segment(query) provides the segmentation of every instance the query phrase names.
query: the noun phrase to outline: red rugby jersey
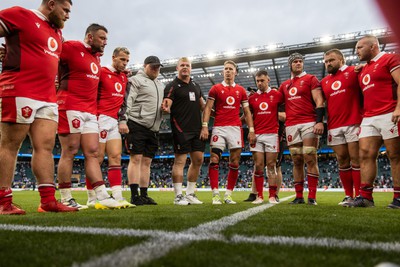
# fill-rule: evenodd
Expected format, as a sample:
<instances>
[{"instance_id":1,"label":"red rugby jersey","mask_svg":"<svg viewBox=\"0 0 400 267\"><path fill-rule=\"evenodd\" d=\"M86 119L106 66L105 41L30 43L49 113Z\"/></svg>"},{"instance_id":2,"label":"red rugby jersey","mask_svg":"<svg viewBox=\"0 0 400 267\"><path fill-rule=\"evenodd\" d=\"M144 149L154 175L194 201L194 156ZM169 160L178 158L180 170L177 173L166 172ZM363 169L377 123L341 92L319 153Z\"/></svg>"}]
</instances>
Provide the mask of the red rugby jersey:
<instances>
[{"instance_id":1,"label":"red rugby jersey","mask_svg":"<svg viewBox=\"0 0 400 267\"><path fill-rule=\"evenodd\" d=\"M257 134L277 134L279 129L278 116L278 109L279 105L283 103L283 95L279 92L270 88L268 88L266 92L262 92L259 90L254 94L249 97L249 106L252 112L254 124L255 132Z\"/></svg>"},{"instance_id":2,"label":"red rugby jersey","mask_svg":"<svg viewBox=\"0 0 400 267\"><path fill-rule=\"evenodd\" d=\"M61 58L59 70L59 76L60 84L57 93L57 102L59 106L59 110L73 110L97 114L97 95L101 69L99 57L96 53L92 53L91 47L79 41L68 41L63 43L63 50L61 54Z\"/></svg>"},{"instance_id":3,"label":"red rugby jersey","mask_svg":"<svg viewBox=\"0 0 400 267\"><path fill-rule=\"evenodd\" d=\"M364 95L364 117L370 117L389 113L394 111L397 101L397 85L394 81L391 75L391 72L400 67L400 56L396 54L386 54L385 52L381 52L363 67L359 76L359 83Z\"/></svg>"},{"instance_id":4,"label":"red rugby jersey","mask_svg":"<svg viewBox=\"0 0 400 267\"><path fill-rule=\"evenodd\" d=\"M361 91L358 82L358 74L354 70L355 66L349 66L345 65L334 74L330 74L321 80L321 84L327 103L327 112L328 119L327 121L328 129L332 129L361 123L362 117L362 112L360 102L360 95Z\"/></svg>"},{"instance_id":5,"label":"red rugby jersey","mask_svg":"<svg viewBox=\"0 0 400 267\"><path fill-rule=\"evenodd\" d=\"M99 115L106 115L118 119L118 112L123 102L126 89L127 82L127 78L126 73L118 72L111 66L107 67L102 67L101 72L99 85L98 90L97 113Z\"/></svg>"},{"instance_id":6,"label":"red rugby jersey","mask_svg":"<svg viewBox=\"0 0 400 267\"><path fill-rule=\"evenodd\" d=\"M13 96L25 97L41 101L56 103L56 96L55 79L57 74L59 58L62 47L62 35L60 30L52 26L43 14L36 10L28 10L21 7L13 7L0 11L0 23L7 33L5 38L7 53L3 63L3 69L0 75L0 85L2 97Z\"/></svg>"},{"instance_id":7,"label":"red rugby jersey","mask_svg":"<svg viewBox=\"0 0 400 267\"><path fill-rule=\"evenodd\" d=\"M231 86L229 86L224 82L215 85L209 90L208 98L214 100L215 110L215 115L214 126L241 126L240 115L240 105L248 102L248 98L245 89L241 86L235 83Z\"/></svg>"},{"instance_id":8,"label":"red rugby jersey","mask_svg":"<svg viewBox=\"0 0 400 267\"><path fill-rule=\"evenodd\" d=\"M279 89L280 92L284 94L285 103L286 119L286 126L291 126L304 123L315 122L316 120L315 104L314 104L311 91L315 89L321 87L318 79L314 76L304 72L299 75L282 83Z\"/></svg>"}]
</instances>

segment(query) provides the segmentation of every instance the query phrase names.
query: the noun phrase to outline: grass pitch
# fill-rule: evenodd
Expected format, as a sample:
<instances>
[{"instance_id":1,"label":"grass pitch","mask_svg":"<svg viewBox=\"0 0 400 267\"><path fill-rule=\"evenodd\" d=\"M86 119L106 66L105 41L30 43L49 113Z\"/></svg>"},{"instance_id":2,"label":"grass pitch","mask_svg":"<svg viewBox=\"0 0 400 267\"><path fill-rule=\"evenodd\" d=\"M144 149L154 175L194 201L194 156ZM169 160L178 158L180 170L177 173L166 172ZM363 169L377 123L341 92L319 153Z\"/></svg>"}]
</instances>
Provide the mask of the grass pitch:
<instances>
[{"instance_id":1,"label":"grass pitch","mask_svg":"<svg viewBox=\"0 0 400 267\"><path fill-rule=\"evenodd\" d=\"M205 202L203 205L173 206L173 192L152 192L148 193L160 204L156 206L144 206L123 210L100 210L90 209L75 213L59 214L50 213L42 214L36 211L39 201L38 192L23 191L14 193L14 202L22 206L27 212L26 216L0 216L0 266L192 266L335 266L374 266L383 262L390 262L400 265L400 210L393 210L385 208L391 201L393 193L374 193L376 208L360 209L344 208L336 204L343 199L343 193L318 192L318 206L298 205L288 205L286 201L274 206L267 204L261 207L241 201L248 197L248 192L234 192L233 197L239 204L211 206L211 192L197 192L199 199ZM86 192L74 192L74 196L80 204L86 202ZM280 199L293 195L293 192L280 192ZM129 192L124 192L125 196L129 199Z\"/></svg>"}]
</instances>

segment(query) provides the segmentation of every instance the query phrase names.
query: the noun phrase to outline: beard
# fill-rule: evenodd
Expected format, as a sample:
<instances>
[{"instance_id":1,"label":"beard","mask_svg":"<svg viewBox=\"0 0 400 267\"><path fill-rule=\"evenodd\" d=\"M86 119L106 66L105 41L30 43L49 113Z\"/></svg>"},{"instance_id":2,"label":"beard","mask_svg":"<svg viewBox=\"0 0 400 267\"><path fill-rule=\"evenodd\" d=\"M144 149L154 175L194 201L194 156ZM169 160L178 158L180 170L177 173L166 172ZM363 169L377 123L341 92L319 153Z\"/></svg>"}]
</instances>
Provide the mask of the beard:
<instances>
[{"instance_id":1,"label":"beard","mask_svg":"<svg viewBox=\"0 0 400 267\"><path fill-rule=\"evenodd\" d=\"M64 25L64 21L57 16L54 11L50 13L49 14L49 20L55 27L59 29L63 29Z\"/></svg>"}]
</instances>

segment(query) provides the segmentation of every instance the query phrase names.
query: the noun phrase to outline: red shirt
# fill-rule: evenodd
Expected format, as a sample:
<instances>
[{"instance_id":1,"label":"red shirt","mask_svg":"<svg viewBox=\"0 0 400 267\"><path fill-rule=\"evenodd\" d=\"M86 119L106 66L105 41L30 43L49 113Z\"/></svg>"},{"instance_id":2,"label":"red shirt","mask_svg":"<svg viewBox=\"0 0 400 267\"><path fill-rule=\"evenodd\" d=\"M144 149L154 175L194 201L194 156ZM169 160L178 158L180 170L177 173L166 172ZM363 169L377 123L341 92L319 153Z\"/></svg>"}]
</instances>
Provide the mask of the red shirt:
<instances>
[{"instance_id":1,"label":"red shirt","mask_svg":"<svg viewBox=\"0 0 400 267\"><path fill-rule=\"evenodd\" d=\"M370 117L390 113L394 111L397 101L397 85L394 81L391 75L391 72L400 67L400 56L396 54L388 54L381 52L363 67L359 76L359 83L364 95L364 111L365 109L364 117Z\"/></svg>"},{"instance_id":2,"label":"red shirt","mask_svg":"<svg viewBox=\"0 0 400 267\"><path fill-rule=\"evenodd\" d=\"M267 91L263 92L259 90L254 94L249 97L249 106L252 112L255 130L255 134L277 134L279 129L278 114L278 109L279 105L283 103L283 95L279 92L268 87Z\"/></svg>"},{"instance_id":3,"label":"red shirt","mask_svg":"<svg viewBox=\"0 0 400 267\"><path fill-rule=\"evenodd\" d=\"M286 126L291 126L299 124L307 123L316 121L315 104L314 104L311 91L315 89L320 88L320 84L318 80L315 76L303 72L299 75L282 83L279 89L280 92L284 94L285 103L286 119Z\"/></svg>"},{"instance_id":4,"label":"red shirt","mask_svg":"<svg viewBox=\"0 0 400 267\"><path fill-rule=\"evenodd\" d=\"M126 73L118 72L111 66L109 67L102 67L101 72L100 81L98 91L97 114L100 115L100 114L109 116L113 118L118 119L118 112L123 102L126 89L127 81Z\"/></svg>"},{"instance_id":5,"label":"red shirt","mask_svg":"<svg viewBox=\"0 0 400 267\"><path fill-rule=\"evenodd\" d=\"M62 36L61 31L51 25L43 14L36 10L29 10L19 7L13 7L0 11L0 23L4 28L7 34L5 38L7 50L6 56L3 62L3 69L0 75L0 85L2 97L13 96L25 97L41 101L56 103L56 95L55 81L57 73L59 58L62 47Z\"/></svg>"},{"instance_id":6,"label":"red shirt","mask_svg":"<svg viewBox=\"0 0 400 267\"><path fill-rule=\"evenodd\" d=\"M214 100L215 110L215 115L214 126L241 126L240 115L240 105L248 102L248 98L245 89L241 86L234 83L232 86L228 86L224 81L222 83L214 85L209 92L208 98Z\"/></svg>"},{"instance_id":7,"label":"red shirt","mask_svg":"<svg viewBox=\"0 0 400 267\"><path fill-rule=\"evenodd\" d=\"M360 95L361 91L358 82L358 75L354 70L354 66L348 66L344 65L334 74L330 74L321 80L321 84L327 103L328 121L328 129L332 129L361 123L362 117L362 113L360 103Z\"/></svg>"},{"instance_id":8,"label":"red shirt","mask_svg":"<svg viewBox=\"0 0 400 267\"><path fill-rule=\"evenodd\" d=\"M93 54L91 48L85 44L79 41L68 41L63 43L63 50L61 54L61 60L59 70L60 85L57 94L57 102L59 106L59 110L73 110L87 112L96 115L97 113L97 95L101 69L99 57L97 54Z\"/></svg>"}]
</instances>

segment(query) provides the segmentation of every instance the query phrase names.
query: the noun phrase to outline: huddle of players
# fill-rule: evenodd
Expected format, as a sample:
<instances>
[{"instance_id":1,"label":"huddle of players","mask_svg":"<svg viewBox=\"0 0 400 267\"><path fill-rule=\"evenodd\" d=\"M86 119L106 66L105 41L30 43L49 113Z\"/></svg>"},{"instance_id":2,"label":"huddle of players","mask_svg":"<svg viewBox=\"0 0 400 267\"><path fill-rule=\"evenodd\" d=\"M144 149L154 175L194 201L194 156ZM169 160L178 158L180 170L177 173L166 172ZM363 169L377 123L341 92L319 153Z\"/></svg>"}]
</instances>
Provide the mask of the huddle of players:
<instances>
[{"instance_id":1,"label":"huddle of players","mask_svg":"<svg viewBox=\"0 0 400 267\"><path fill-rule=\"evenodd\" d=\"M243 135L239 118L239 110L242 106L249 133L248 137L255 164L253 178L257 195L251 194L249 198L254 205L263 203L264 168L266 168L269 184L269 203L279 203L277 195L279 181L276 163L279 150L278 119L278 106L285 104L286 139L294 165L293 172L296 196L289 204L305 204L303 193L306 175L309 193L307 201L308 205L317 205L316 198L319 175L317 160L317 150L319 137L324 131L323 121L325 114L325 102L327 107L328 143L336 153L338 161L340 178L345 192L345 198L338 204L347 207L373 207L374 203L372 195L373 185L377 170L377 158L381 145L384 143L391 165L394 189L393 200L387 208L400 209L400 146L398 128L400 112L400 104L397 97L400 93L400 59L398 55L381 52L377 38L371 35L365 35L357 42L356 49L359 59L367 62L359 67L347 66L343 55L339 49L328 50L324 55L325 66L329 74L319 82L315 76L308 74L304 71L304 57L298 53L290 54L288 61L291 72L291 78L281 84L278 92L269 87L269 80L267 71L263 70L256 72L257 91L248 98L243 87L234 83L234 77L237 73L237 65L231 61L226 61L224 65L224 81L211 88L203 114L201 136L204 141L208 138L208 124L213 106L215 117L210 140L211 154L209 169L210 182L213 193L212 204L236 204L232 197L232 192L238 176L239 161ZM230 152L227 189L222 202L218 191L218 165L223 149L227 146ZM305 164L308 170L305 175Z\"/></svg>"},{"instance_id":2,"label":"huddle of players","mask_svg":"<svg viewBox=\"0 0 400 267\"><path fill-rule=\"evenodd\" d=\"M19 67L14 53L5 53L3 62L1 106L2 132L0 158L2 164L0 186L0 214L25 214L24 210L12 204L12 191L10 186L18 148L28 132L33 143L32 169L39 182L38 188L41 198L38 212L68 212L86 208L92 205L100 209L132 207L136 204L156 204L147 194L148 178L161 116L161 110L171 113L176 158L172 173L177 205L202 204L195 195L194 190L202 161L206 141L209 137L209 121L213 112L215 117L210 139L211 152L209 170L213 204L235 204L232 195L238 176L240 155L243 145L243 134L239 112L242 107L249 132L248 137L255 162L254 178L257 194L254 204L262 204L263 198L264 168L266 164L270 187L269 202L276 203L280 200L277 196L279 182L276 165L279 148L278 123L278 105L285 103L286 138L293 161L296 197L291 204L305 204L303 193L305 177L303 165L307 164L308 204L315 205L319 174L317 160L318 136L323 133L324 103L326 98L328 109L328 144L333 147L338 156L340 175L347 197L340 203L345 206L362 207L374 206L372 192L376 169L376 159L381 143L385 144L392 167L394 195L390 208L400 208L400 186L398 121L400 113L400 106L397 102L400 73L398 56L380 52L378 40L370 35L360 39L356 47L359 59L368 62L359 72L346 65L341 51L334 49L325 53L325 62L329 75L321 81L304 71L303 56L297 53L290 55L288 61L292 77L281 85L279 91L271 90L267 71L259 71L256 75L258 91L248 98L244 88L236 84L237 66L234 61L226 61L223 70L224 81L212 87L205 104L198 85L190 78L191 64L186 57L177 62L178 78L165 88L163 104L154 106L155 114L154 121L150 128L129 124L130 118L134 121L136 113L142 114L133 108L139 99L148 97L153 101L154 90L148 90L148 95L141 95L140 88L151 89L146 80L152 80L156 86L157 98L155 103L159 103L162 84L157 79L161 64L158 58L153 56L146 58L143 71L128 80L124 71L129 60L129 50L120 47L114 50L112 66L101 67L99 59L107 43L107 30L103 25L93 24L86 29L84 41L62 41L60 30L68 18L72 2L68 0L44 0L36 12L17 7L0 11L1 36L5 36L9 51L20 51L23 58L24 69ZM121 180L121 133L129 133L136 138L129 144L134 147L128 171L147 183L140 182L141 196L137 199L137 186L131 186L131 204L122 197ZM83 150L88 190L88 205L79 205L71 195L71 178L73 159L79 148ZM51 154L57 129L62 148L58 169L59 186L62 204L56 201ZM230 151L227 187L223 201L219 194L219 161L226 146ZM108 196L100 168L105 150L109 156L108 178L112 189L113 197ZM191 158L187 196L182 195L183 168L188 152ZM118 111L128 94L128 125L118 125ZM41 61L47 75L38 77L35 58ZM50 88L59 65L57 94ZM360 86L364 96L363 120L358 95ZM29 28L19 16L28 16L34 23ZM33 48L25 43L33 43L40 47L27 54L21 52ZM32 35L35 26L44 30L40 35ZM136 141L143 142L143 148L137 149ZM131 92L125 92L127 84L133 88ZM341 108L345 102L351 111ZM24 71L16 80L14 75ZM354 200L353 185L357 196ZM149 140L146 131L153 137ZM356 142L360 138L360 149Z\"/></svg>"}]
</instances>

